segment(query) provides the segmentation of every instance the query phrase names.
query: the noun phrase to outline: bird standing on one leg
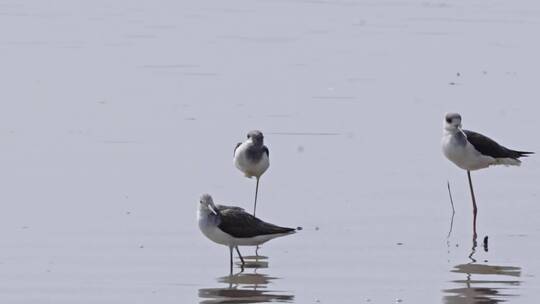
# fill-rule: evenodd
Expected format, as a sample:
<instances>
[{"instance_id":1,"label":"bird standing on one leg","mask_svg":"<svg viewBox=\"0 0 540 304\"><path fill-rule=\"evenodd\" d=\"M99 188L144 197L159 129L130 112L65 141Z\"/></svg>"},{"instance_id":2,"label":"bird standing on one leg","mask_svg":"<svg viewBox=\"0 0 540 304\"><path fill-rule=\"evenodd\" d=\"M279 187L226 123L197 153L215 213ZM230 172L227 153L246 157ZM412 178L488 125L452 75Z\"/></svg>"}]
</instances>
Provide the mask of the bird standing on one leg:
<instances>
[{"instance_id":1,"label":"bird standing on one leg","mask_svg":"<svg viewBox=\"0 0 540 304\"><path fill-rule=\"evenodd\" d=\"M233 158L235 166L249 178L256 177L256 184L254 205L253 214L255 217L256 210L258 191L260 176L269 168L269 150L264 144L264 138L262 132L255 130L249 132L247 135L247 140L242 143L238 143L234 151L234 158Z\"/></svg>"},{"instance_id":2,"label":"bird standing on one leg","mask_svg":"<svg viewBox=\"0 0 540 304\"><path fill-rule=\"evenodd\" d=\"M445 115L442 142L442 149L445 156L451 161L459 167L467 171L469 184L473 205L473 234L476 239L476 224L477 206L472 184L470 171L486 168L492 165L509 165L518 166L521 164L520 157L525 157L535 152L527 152L512 150L500 145L493 140L481 134L475 132L462 129L460 113L449 113Z\"/></svg>"},{"instance_id":3,"label":"bird standing on one leg","mask_svg":"<svg viewBox=\"0 0 540 304\"><path fill-rule=\"evenodd\" d=\"M236 249L241 261L243 269L244 264L244 260L240 253L238 246L258 246L272 239L290 234L295 233L297 229L277 226L263 221L246 212L242 208L229 206L215 205L212 198L209 194L203 194L200 200L200 204L198 210L198 224L201 231L206 237L215 242L229 247L230 259L230 272L232 275L233 265L233 249Z\"/></svg>"}]
</instances>

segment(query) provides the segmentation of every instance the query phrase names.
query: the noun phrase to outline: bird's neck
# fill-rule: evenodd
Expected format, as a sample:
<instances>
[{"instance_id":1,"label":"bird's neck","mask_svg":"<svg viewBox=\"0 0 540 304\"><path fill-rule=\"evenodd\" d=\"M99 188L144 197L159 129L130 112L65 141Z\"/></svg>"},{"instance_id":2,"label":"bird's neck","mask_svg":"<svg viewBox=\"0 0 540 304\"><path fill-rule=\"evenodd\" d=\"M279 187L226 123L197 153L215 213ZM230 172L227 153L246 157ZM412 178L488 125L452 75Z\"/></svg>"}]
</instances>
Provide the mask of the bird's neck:
<instances>
[{"instance_id":1,"label":"bird's neck","mask_svg":"<svg viewBox=\"0 0 540 304\"><path fill-rule=\"evenodd\" d=\"M198 212L199 218L205 218L209 216L211 214L213 214L209 209L202 206L200 208L199 206Z\"/></svg>"},{"instance_id":2,"label":"bird's neck","mask_svg":"<svg viewBox=\"0 0 540 304\"><path fill-rule=\"evenodd\" d=\"M249 139L245 142L247 142L248 146L257 147L262 147L263 145L263 141L255 141L251 139Z\"/></svg>"},{"instance_id":3,"label":"bird's neck","mask_svg":"<svg viewBox=\"0 0 540 304\"><path fill-rule=\"evenodd\" d=\"M461 131L460 129L452 126L445 126L443 129L443 134L448 135L454 135Z\"/></svg>"}]
</instances>

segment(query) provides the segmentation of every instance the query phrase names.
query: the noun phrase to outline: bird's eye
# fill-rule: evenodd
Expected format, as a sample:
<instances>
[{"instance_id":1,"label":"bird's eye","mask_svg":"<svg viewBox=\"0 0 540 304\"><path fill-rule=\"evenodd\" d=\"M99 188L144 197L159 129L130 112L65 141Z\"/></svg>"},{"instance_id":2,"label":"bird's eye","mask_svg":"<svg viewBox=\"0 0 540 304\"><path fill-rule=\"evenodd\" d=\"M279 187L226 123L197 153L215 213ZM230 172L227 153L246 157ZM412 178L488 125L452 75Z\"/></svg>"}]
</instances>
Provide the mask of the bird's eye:
<instances>
[{"instance_id":1,"label":"bird's eye","mask_svg":"<svg viewBox=\"0 0 540 304\"><path fill-rule=\"evenodd\" d=\"M452 118L446 118L446 122L449 123L453 122L452 121Z\"/></svg>"}]
</instances>

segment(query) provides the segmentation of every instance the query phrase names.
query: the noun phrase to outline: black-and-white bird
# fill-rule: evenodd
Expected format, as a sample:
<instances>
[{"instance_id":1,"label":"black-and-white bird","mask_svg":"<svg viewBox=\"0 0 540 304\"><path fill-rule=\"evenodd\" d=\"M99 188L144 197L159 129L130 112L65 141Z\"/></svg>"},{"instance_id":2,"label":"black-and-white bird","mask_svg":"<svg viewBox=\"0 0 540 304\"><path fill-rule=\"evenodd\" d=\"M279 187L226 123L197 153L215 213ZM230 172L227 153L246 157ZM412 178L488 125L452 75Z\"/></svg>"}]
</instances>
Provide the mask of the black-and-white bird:
<instances>
[{"instance_id":1,"label":"black-and-white bird","mask_svg":"<svg viewBox=\"0 0 540 304\"><path fill-rule=\"evenodd\" d=\"M264 137L262 132L257 130L248 132L247 136L247 140L239 144L235 147L233 161L236 167L243 172L245 176L249 178L254 177L256 178L255 198L254 202L253 215L255 215L256 211L258 191L260 177L269 168L269 150L264 144Z\"/></svg>"},{"instance_id":2,"label":"black-and-white bird","mask_svg":"<svg viewBox=\"0 0 540 304\"><path fill-rule=\"evenodd\" d=\"M257 246L275 238L295 233L297 229L277 226L263 221L244 211L246 210L239 207L218 205L214 204L212 197L208 194L202 194L198 210L198 224L201 231L205 236L216 243L229 247L230 255L230 268L231 274L233 269L233 249L236 249L243 267L244 260L237 246Z\"/></svg>"},{"instance_id":3,"label":"black-and-white bird","mask_svg":"<svg viewBox=\"0 0 540 304\"><path fill-rule=\"evenodd\" d=\"M474 233L476 236L476 218L477 208L471 178L470 171L486 168L493 165L506 165L519 166L521 163L520 157L525 157L535 152L529 152L513 150L500 145L493 140L481 134L471 131L462 129L462 119L459 113L447 113L445 116L442 141L442 149L445 156L451 161L459 167L467 171L470 189L473 203L474 225Z\"/></svg>"}]
</instances>

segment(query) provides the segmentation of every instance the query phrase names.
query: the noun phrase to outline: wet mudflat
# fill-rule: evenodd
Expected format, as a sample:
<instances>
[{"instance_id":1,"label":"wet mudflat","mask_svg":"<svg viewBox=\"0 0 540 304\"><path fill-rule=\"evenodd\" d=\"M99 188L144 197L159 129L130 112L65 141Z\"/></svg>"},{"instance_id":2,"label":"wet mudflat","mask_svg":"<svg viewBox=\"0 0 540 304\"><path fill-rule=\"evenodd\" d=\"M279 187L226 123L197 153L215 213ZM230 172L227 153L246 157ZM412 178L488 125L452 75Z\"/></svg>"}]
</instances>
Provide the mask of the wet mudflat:
<instances>
[{"instance_id":1,"label":"wet mudflat","mask_svg":"<svg viewBox=\"0 0 540 304\"><path fill-rule=\"evenodd\" d=\"M540 7L535 1L459 1L455 2L405 1L378 2L370 1L169 1L138 3L130 1L58 1L49 5L39 1L0 1L0 75L3 86L0 95L0 173L2 211L0 218L0 302L7 303L415 303L536 303L540 289L539 157L529 157L520 168L494 168L472 173L479 210L477 241L472 239L472 210L466 174L445 159L439 147L444 111L460 111L464 127L479 131L511 147L538 152L538 70ZM197 228L195 218L199 195L211 192L216 202L251 208L255 181L244 178L232 165L232 150L251 128L263 130L272 165L261 179L257 215L276 224L305 228L300 233L266 243L244 271L228 276L228 250L205 239ZM450 181L456 212L453 219L446 183ZM244 255L254 256L254 248L241 248Z\"/></svg>"}]
</instances>

